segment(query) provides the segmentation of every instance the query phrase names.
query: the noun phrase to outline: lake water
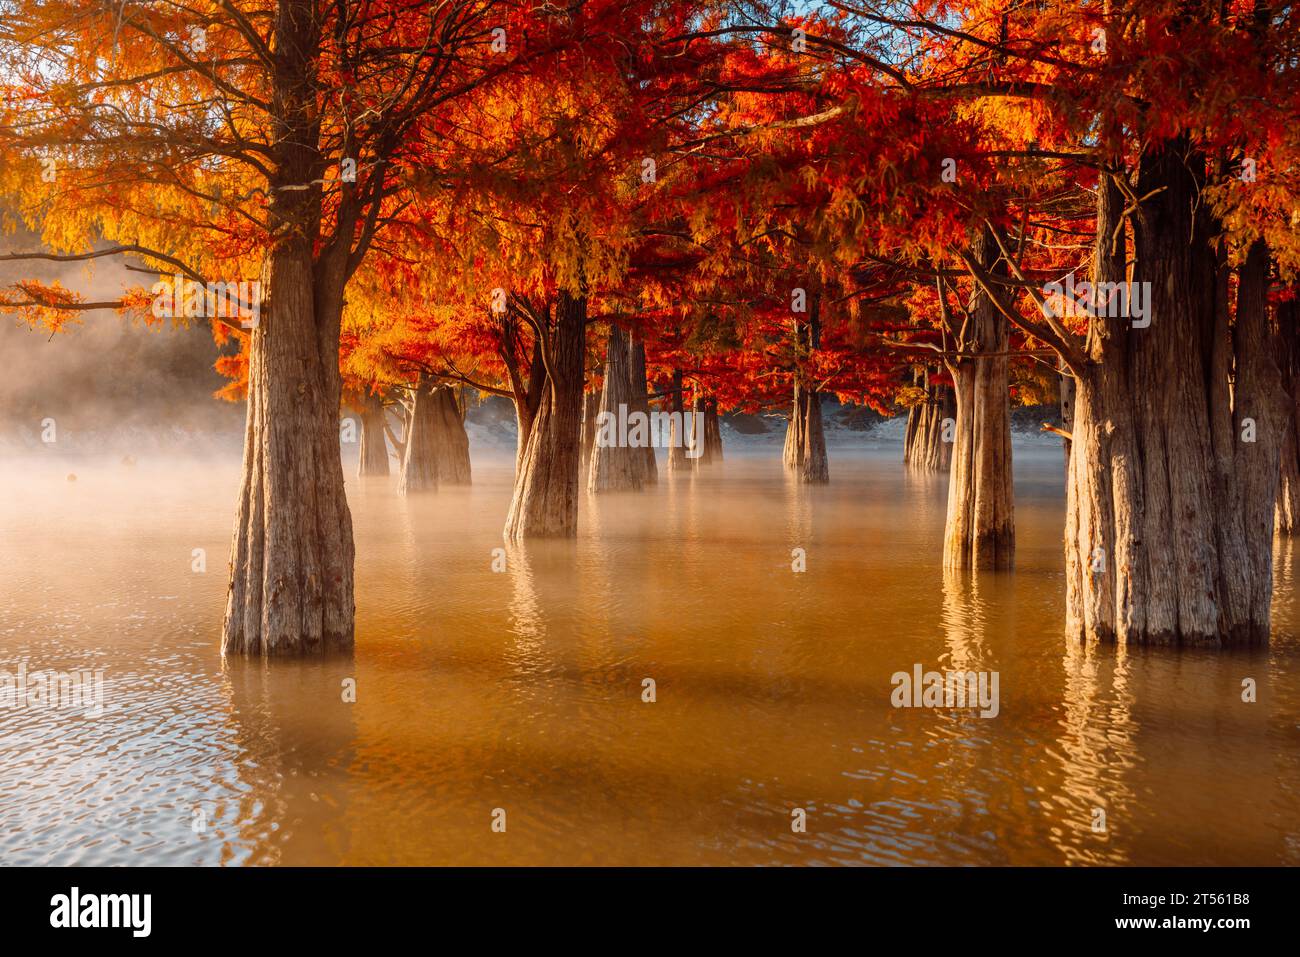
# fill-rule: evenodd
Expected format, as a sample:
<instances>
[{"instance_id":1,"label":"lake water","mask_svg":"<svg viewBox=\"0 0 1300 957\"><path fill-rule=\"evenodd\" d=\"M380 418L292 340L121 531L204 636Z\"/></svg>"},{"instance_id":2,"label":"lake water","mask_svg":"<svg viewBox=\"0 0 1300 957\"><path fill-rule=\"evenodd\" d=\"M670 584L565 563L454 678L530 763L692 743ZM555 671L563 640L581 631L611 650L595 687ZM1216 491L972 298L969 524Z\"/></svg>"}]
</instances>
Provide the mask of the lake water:
<instances>
[{"instance_id":1,"label":"lake water","mask_svg":"<svg viewBox=\"0 0 1300 957\"><path fill-rule=\"evenodd\" d=\"M0 708L0 862L11 864L1300 864L1300 619L1292 549L1279 546L1274 640L1267 649L1232 653L1081 646L1064 638L1060 450L1017 451L1017 569L1011 573L945 578L940 562L946 481L907 478L894 451L832 454L833 485L815 490L788 485L775 453L738 457L701 475L662 478L653 492L584 501L579 539L509 551L506 572L492 571L510 491L509 462L476 463L475 486L402 500L391 481L348 482L357 540L357 643L353 656L321 662L222 662L218 640L238 464L229 460L186 466L44 459L13 461L0 468L0 670L103 670L104 710ZM998 671L1000 712L891 707L891 675L914 667ZM1242 679L1256 680L1258 701L1242 702ZM792 572L793 548L806 550L806 572ZM793 809L806 812L806 833L792 832ZM194 572L194 549L206 550L206 572ZM344 679L355 679L356 703L344 702ZM494 809L505 810L505 833L492 830ZM655 701L642 701L644 679L654 679Z\"/></svg>"}]
</instances>

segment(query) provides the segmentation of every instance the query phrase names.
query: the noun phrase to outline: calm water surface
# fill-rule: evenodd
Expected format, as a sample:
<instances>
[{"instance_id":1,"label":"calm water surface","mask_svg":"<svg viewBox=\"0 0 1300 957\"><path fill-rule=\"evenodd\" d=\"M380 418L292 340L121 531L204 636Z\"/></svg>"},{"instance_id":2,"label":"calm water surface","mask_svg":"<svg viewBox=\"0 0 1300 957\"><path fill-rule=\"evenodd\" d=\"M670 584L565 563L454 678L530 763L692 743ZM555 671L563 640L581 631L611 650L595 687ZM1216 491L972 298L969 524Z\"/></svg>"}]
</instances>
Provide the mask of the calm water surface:
<instances>
[{"instance_id":1,"label":"calm water surface","mask_svg":"<svg viewBox=\"0 0 1300 957\"><path fill-rule=\"evenodd\" d=\"M776 457L734 458L706 475L667 479L650 493L584 502L579 540L509 551L505 574L491 571L509 496L509 467L477 463L476 486L403 501L386 481L349 482L357 542L357 642L354 656L315 663L222 661L217 649L238 464L192 466L39 460L0 468L0 670L104 669L106 710L96 718L75 710L0 709L0 862L11 864L1300 864L1300 620L1292 552L1279 548L1274 640L1267 650L1233 653L1081 647L1063 638L1061 454L1017 452L1017 570L956 579L940 569L945 483L906 478L896 454L834 454L832 486L809 490L787 485ZM999 671L1001 710L994 720L963 711L892 708L890 676L913 666ZM807 809L807 834L791 833L791 809ZM1241 702L1244 677L1258 681L1258 703ZM493 808L507 810L507 833L491 832ZM794 547L807 550L807 572L790 571ZM192 572L193 549L206 549L207 573ZM343 679L356 678L357 702L343 702ZM656 680L657 702L641 701L645 677ZM1093 833L1093 808L1105 809L1107 831Z\"/></svg>"}]
</instances>

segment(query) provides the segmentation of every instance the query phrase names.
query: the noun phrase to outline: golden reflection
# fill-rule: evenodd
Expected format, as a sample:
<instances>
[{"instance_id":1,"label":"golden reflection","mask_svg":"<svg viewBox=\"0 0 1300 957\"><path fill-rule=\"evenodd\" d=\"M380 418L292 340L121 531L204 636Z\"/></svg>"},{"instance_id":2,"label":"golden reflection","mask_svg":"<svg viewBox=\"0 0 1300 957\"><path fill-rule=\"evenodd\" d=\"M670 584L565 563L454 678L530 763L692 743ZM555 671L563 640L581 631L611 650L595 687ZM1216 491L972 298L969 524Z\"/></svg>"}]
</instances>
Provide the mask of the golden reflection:
<instances>
[{"instance_id":1,"label":"golden reflection","mask_svg":"<svg viewBox=\"0 0 1300 957\"><path fill-rule=\"evenodd\" d=\"M1295 616L1295 567L1296 537L1291 535L1276 533L1273 539L1273 568L1274 584L1272 613L1275 620L1291 621Z\"/></svg>"},{"instance_id":2,"label":"golden reflection","mask_svg":"<svg viewBox=\"0 0 1300 957\"><path fill-rule=\"evenodd\" d=\"M352 837L345 823L350 801L350 774L356 738L355 707L364 694L351 654L314 661L271 661L226 659L222 674L230 705L227 721L238 749L237 770L242 792L231 808L217 807L216 821L237 820L239 842L252 850L246 863L315 866L340 863L350 857Z\"/></svg>"},{"instance_id":3,"label":"golden reflection","mask_svg":"<svg viewBox=\"0 0 1300 957\"><path fill-rule=\"evenodd\" d=\"M941 619L946 647L946 666L952 670L982 670L985 666L984 634L986 619L986 609L980 594L980 575L945 567L943 575L943 610Z\"/></svg>"},{"instance_id":4,"label":"golden reflection","mask_svg":"<svg viewBox=\"0 0 1300 957\"><path fill-rule=\"evenodd\" d=\"M933 473L904 468L901 473L903 500L901 504L911 519L919 526L935 522L942 523L946 517L948 488L950 481L949 472Z\"/></svg>"},{"instance_id":5,"label":"golden reflection","mask_svg":"<svg viewBox=\"0 0 1300 957\"><path fill-rule=\"evenodd\" d=\"M1268 665L1270 693L1267 735L1290 742L1290 746L1276 749L1274 764L1278 793L1276 825L1279 835L1279 857L1288 866L1300 865L1300 695L1295 692L1287 676L1294 671L1297 644L1300 640L1300 624L1295 597L1297 536L1275 533L1273 545L1274 577L1274 596L1272 610L1273 633L1268 650Z\"/></svg>"},{"instance_id":6,"label":"golden reflection","mask_svg":"<svg viewBox=\"0 0 1300 957\"><path fill-rule=\"evenodd\" d=\"M514 646L522 670L533 670L540 660L547 631L545 611L540 597L530 554L530 547L523 544L509 543L504 546L507 573L510 577L512 596L509 606L509 615L512 631L516 639Z\"/></svg>"},{"instance_id":7,"label":"golden reflection","mask_svg":"<svg viewBox=\"0 0 1300 957\"><path fill-rule=\"evenodd\" d=\"M1061 778L1057 793L1047 799L1062 811L1048 838L1067 864L1130 864L1129 841L1114 838L1117 829L1128 829L1136 796L1127 779L1139 763L1128 647L1067 639L1062 664L1064 683L1062 702L1064 729L1049 755L1059 764Z\"/></svg>"},{"instance_id":8,"label":"golden reflection","mask_svg":"<svg viewBox=\"0 0 1300 957\"><path fill-rule=\"evenodd\" d=\"M811 544L814 531L814 497L812 488L799 482L788 470L784 476L783 490L785 502L787 536L791 547L807 550Z\"/></svg>"},{"instance_id":9,"label":"golden reflection","mask_svg":"<svg viewBox=\"0 0 1300 957\"><path fill-rule=\"evenodd\" d=\"M995 722L1009 720L1001 711L1002 675L998 673L997 715L984 718L980 708L938 709L934 713L930 760L936 763L931 778L936 787L935 801L946 816L943 840L966 846L980 846L988 863L1006 864L1012 861L1003 840L989 840L993 820L1003 821L999 836L1006 834L1005 826L1020 827L1019 820L1026 814L1024 807L1011 814L995 805L995 792L987 778L984 752L996 732ZM945 568L942 581L943 601L940 621L944 647L938 662L919 662L926 671L975 673L991 693L993 673L1000 671L987 646L988 610L982 593L983 575ZM1017 794L1008 794L1006 799L1020 804Z\"/></svg>"}]
</instances>

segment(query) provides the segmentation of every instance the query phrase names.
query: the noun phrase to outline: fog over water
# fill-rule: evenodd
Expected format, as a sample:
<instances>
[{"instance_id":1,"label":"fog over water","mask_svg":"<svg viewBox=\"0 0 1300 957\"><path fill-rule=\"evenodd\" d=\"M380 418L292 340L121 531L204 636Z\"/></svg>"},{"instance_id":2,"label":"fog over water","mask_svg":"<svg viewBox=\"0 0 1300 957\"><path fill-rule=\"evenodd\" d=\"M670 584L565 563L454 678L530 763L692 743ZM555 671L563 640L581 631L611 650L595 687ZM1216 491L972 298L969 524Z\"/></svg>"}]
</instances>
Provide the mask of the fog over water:
<instances>
[{"instance_id":1,"label":"fog over water","mask_svg":"<svg viewBox=\"0 0 1300 957\"><path fill-rule=\"evenodd\" d=\"M13 863L1104 863L1187 864L1297 863L1300 853L1297 643L1293 554L1280 552L1275 638L1269 650L1237 653L1080 647L1064 640L1059 449L1018 447L1018 565L1014 573L946 578L939 565L945 495L941 481L908 479L890 447L835 450L831 487L789 486L772 451L738 452L738 440L724 465L704 475L666 477L648 493L582 501L579 540L509 550L507 572L491 571L511 488L509 456L476 456L475 486L401 499L392 480L348 481L357 542L357 644L353 656L321 662L223 662L217 649L238 464L233 455L196 462L84 460L70 483L60 462L34 455L5 463L0 521L0 663L9 669L104 670L104 713L0 708L0 859ZM891 674L917 665L1000 672L1000 715L985 720L968 711L891 708ZM1258 680L1259 703L1240 702L1242 676ZM808 834L790 833L791 809L808 811ZM490 832L492 809L508 810L508 834ZM793 547L807 550L808 571L791 572ZM1093 808L1106 809L1107 833L1092 832ZM356 704L342 702L343 679L356 679ZM656 680L656 702L641 701L644 678ZM194 548L205 550L206 572L194 572Z\"/></svg>"},{"instance_id":2,"label":"fog over water","mask_svg":"<svg viewBox=\"0 0 1300 957\"><path fill-rule=\"evenodd\" d=\"M206 321L199 320L189 327L174 328L169 320L153 329L105 310L73 314L64 332L52 335L11 316L0 316L0 456L28 451L49 455L75 455L97 452L139 456L157 452L197 455L238 450L243 421L243 405L213 400L213 393L227 383L212 367L219 354ZM126 287L151 287L153 276L127 271L115 257L82 263L0 262L0 286L24 277L59 283L91 302L118 300ZM26 234L0 239L0 250L28 251L40 248L38 239ZM47 419L54 419L56 443L45 441Z\"/></svg>"}]
</instances>

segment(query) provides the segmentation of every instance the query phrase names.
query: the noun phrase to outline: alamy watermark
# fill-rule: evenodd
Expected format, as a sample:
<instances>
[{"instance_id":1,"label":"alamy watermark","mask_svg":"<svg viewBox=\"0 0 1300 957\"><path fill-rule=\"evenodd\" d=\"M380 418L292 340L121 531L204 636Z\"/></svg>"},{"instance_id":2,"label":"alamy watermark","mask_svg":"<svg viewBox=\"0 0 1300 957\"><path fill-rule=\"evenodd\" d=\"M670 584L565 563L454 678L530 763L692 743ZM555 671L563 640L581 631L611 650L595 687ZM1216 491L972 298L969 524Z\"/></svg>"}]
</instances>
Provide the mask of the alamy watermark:
<instances>
[{"instance_id":1,"label":"alamy watermark","mask_svg":"<svg viewBox=\"0 0 1300 957\"><path fill-rule=\"evenodd\" d=\"M980 718L995 718L1000 710L999 687L999 673L983 671L925 671L920 663L915 663L911 672L900 671L893 674L890 681L894 687L890 701L895 708L921 707L930 708L971 709L978 708Z\"/></svg>"},{"instance_id":2,"label":"alamy watermark","mask_svg":"<svg viewBox=\"0 0 1300 957\"><path fill-rule=\"evenodd\" d=\"M1066 317L1129 318L1132 328L1147 328L1151 322L1151 283L1147 281L1139 282L1075 282L1074 272L1065 275L1064 282L1045 283L1041 290L1044 300L1044 314ZM1060 308L1052 308L1052 299L1060 299Z\"/></svg>"},{"instance_id":3,"label":"alamy watermark","mask_svg":"<svg viewBox=\"0 0 1300 957\"><path fill-rule=\"evenodd\" d=\"M260 323L261 300L261 282L256 280L232 282L200 282L187 279L180 273L167 280L159 281L150 289L153 295L152 314L157 318L218 318L239 319L242 327L248 329L256 328Z\"/></svg>"},{"instance_id":4,"label":"alamy watermark","mask_svg":"<svg viewBox=\"0 0 1300 957\"><path fill-rule=\"evenodd\" d=\"M641 448L653 445L660 447L682 447L685 442L685 455L689 458L700 458L704 452L704 416L698 413L668 412L657 410L649 413L637 410L629 412L626 403L620 403L617 412L601 411L596 417L595 445L602 448L628 447ZM690 418L690 440L686 441L686 421Z\"/></svg>"},{"instance_id":5,"label":"alamy watermark","mask_svg":"<svg viewBox=\"0 0 1300 957\"><path fill-rule=\"evenodd\" d=\"M38 671L28 672L26 663L21 663L15 673L0 669L0 708L84 709L86 715L97 716L102 713L104 702L104 670L79 669L72 671Z\"/></svg>"},{"instance_id":6,"label":"alamy watermark","mask_svg":"<svg viewBox=\"0 0 1300 957\"><path fill-rule=\"evenodd\" d=\"M136 939L149 937L151 932L151 893L107 894L82 893L79 887L73 886L67 894L56 894L50 899L51 912L49 921L51 928L62 929L93 928L128 928Z\"/></svg>"}]
</instances>

